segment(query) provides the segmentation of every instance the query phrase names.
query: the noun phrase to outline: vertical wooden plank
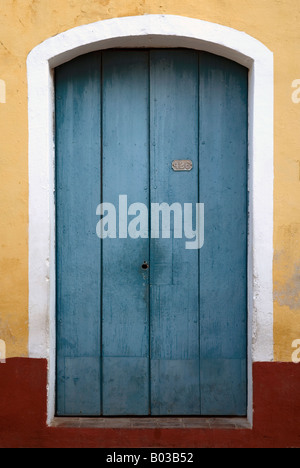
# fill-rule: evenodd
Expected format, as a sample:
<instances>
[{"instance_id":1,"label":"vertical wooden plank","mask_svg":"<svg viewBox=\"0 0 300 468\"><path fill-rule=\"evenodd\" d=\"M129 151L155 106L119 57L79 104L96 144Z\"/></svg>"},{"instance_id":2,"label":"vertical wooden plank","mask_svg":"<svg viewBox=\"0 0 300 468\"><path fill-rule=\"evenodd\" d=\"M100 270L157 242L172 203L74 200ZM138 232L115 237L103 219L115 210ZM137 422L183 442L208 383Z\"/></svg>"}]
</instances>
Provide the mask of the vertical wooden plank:
<instances>
[{"instance_id":1,"label":"vertical wooden plank","mask_svg":"<svg viewBox=\"0 0 300 468\"><path fill-rule=\"evenodd\" d=\"M247 398L247 232L247 69L223 58L203 53L200 60L200 199L205 205L205 243L200 253L200 262L201 364L201 410L203 415L245 415Z\"/></svg>"},{"instance_id":2,"label":"vertical wooden plank","mask_svg":"<svg viewBox=\"0 0 300 468\"><path fill-rule=\"evenodd\" d=\"M125 236L127 223L125 218L125 233L119 222L119 195L127 196L128 206L136 202L143 203L148 209L149 203L149 92L148 51L109 51L103 53L103 200L113 204L117 210L117 238L107 238L103 240L103 407L104 415L147 415L149 411L149 273L141 268L144 261L149 261L149 247L148 230L146 226L145 237L134 239ZM131 214L128 218L128 224L135 218Z\"/></svg>"},{"instance_id":3,"label":"vertical wooden plank","mask_svg":"<svg viewBox=\"0 0 300 468\"><path fill-rule=\"evenodd\" d=\"M57 415L100 415L100 409L100 296L101 280L100 257L100 241L96 233L96 209L100 201L100 65L100 54L91 54L76 59L56 69L56 242L57 264Z\"/></svg>"},{"instance_id":4,"label":"vertical wooden plank","mask_svg":"<svg viewBox=\"0 0 300 468\"><path fill-rule=\"evenodd\" d=\"M172 217L170 239L161 237L166 234L161 231L159 239L151 239L151 406L153 415L194 415L200 413L199 359L199 315L198 250L186 250L185 246L186 238L174 239L174 222ZM172 204L178 202L183 209L184 203L192 203L195 214L198 197L198 53L194 51L180 50L151 50L151 202ZM192 159L194 167L191 172L173 172L172 161L178 159Z\"/></svg>"}]
</instances>

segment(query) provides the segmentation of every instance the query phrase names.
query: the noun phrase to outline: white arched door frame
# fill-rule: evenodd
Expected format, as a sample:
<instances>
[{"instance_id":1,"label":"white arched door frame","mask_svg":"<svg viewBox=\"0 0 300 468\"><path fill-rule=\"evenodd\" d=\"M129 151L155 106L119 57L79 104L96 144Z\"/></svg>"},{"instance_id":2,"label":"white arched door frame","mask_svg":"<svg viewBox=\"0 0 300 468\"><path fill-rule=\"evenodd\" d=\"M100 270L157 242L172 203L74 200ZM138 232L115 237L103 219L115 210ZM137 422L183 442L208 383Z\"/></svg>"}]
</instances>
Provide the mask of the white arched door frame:
<instances>
[{"instance_id":1,"label":"white arched door frame","mask_svg":"<svg viewBox=\"0 0 300 468\"><path fill-rule=\"evenodd\" d=\"M250 197L248 266L249 400L248 420L252 418L252 363L256 361L273 361L273 355L273 126L273 53L257 40L243 32L219 25L191 18L168 15L145 15L106 20L72 29L47 40L33 49L27 58L29 113L29 358L48 358L48 424L52 421L54 414L55 388L55 217L54 176L55 172L54 123L54 68L80 55L94 51L117 47L136 48L142 47L161 48L182 47L206 51L235 61L249 69L249 193Z\"/></svg>"}]
</instances>

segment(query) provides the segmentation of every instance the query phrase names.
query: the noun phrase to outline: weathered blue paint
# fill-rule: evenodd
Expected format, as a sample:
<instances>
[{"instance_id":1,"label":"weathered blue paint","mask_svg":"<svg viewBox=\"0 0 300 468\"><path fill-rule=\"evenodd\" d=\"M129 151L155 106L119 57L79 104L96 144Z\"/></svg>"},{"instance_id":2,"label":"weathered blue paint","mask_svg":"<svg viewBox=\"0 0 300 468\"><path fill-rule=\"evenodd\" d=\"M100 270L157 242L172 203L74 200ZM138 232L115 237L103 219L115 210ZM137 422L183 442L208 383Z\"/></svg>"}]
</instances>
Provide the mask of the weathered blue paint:
<instances>
[{"instance_id":1,"label":"weathered blue paint","mask_svg":"<svg viewBox=\"0 0 300 468\"><path fill-rule=\"evenodd\" d=\"M145 415L149 414L149 396L148 392L149 370L149 274L141 269L142 262L149 260L149 239L133 239L129 238L103 239L103 295L102 299L103 315L102 333L103 347L103 415L119 414L123 415L130 414ZM103 200L114 204L118 208L120 194L127 195L129 204L140 202L149 205L149 94L148 53L141 51L103 52L103 166ZM117 232L121 224L118 221Z\"/></svg>"},{"instance_id":2,"label":"weathered blue paint","mask_svg":"<svg viewBox=\"0 0 300 468\"><path fill-rule=\"evenodd\" d=\"M100 55L92 54L80 58L56 69L56 248L57 276L57 415L100 415L100 377L101 371L100 348L100 293L101 289L100 242L95 232L96 218L96 208L100 200L100 144L101 140L100 127Z\"/></svg>"},{"instance_id":3,"label":"weathered blue paint","mask_svg":"<svg viewBox=\"0 0 300 468\"><path fill-rule=\"evenodd\" d=\"M200 252L200 304L201 414L210 415L245 415L247 398L247 269L247 110L247 91L248 77L246 69L226 59L208 54L200 54L200 139L199 143L200 165L200 200L205 203L205 243Z\"/></svg>"},{"instance_id":4,"label":"weathered blue paint","mask_svg":"<svg viewBox=\"0 0 300 468\"><path fill-rule=\"evenodd\" d=\"M151 239L151 293L150 297L151 309L151 363L152 415L200 414L199 345L199 301L198 250L185 250L186 239L173 239L173 232L170 239ZM171 205L176 201L183 207L185 203L197 204L199 195L198 188L198 52L185 50L175 51L160 50L151 52L150 72L151 92L150 102L151 110L150 124L151 132L150 161L151 173L151 202L156 203L166 202ZM172 161L178 159L191 159L195 168L190 172L173 172Z\"/></svg>"},{"instance_id":5,"label":"weathered blue paint","mask_svg":"<svg viewBox=\"0 0 300 468\"><path fill-rule=\"evenodd\" d=\"M247 70L239 65L209 54L186 50L107 51L79 58L57 69L57 166L57 341L58 385L57 410L59 415L221 415L246 415L247 301ZM96 208L101 200L118 205L119 195L127 195L129 204L140 201L150 208L150 203L205 203L205 243L201 250L185 250L186 239L172 239L131 238L104 239L101 244L96 234ZM189 159L194 162L191 172L173 172L172 160ZM145 260L151 266L147 271L140 268Z\"/></svg>"}]
</instances>

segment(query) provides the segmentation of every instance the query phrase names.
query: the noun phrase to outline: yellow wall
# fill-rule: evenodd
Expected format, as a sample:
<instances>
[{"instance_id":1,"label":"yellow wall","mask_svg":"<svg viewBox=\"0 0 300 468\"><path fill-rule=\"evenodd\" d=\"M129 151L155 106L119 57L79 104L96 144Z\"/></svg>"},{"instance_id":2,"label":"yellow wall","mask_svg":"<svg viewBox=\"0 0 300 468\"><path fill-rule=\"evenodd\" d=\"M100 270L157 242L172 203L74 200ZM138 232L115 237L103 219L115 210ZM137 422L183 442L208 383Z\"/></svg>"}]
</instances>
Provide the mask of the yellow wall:
<instances>
[{"instance_id":1,"label":"yellow wall","mask_svg":"<svg viewBox=\"0 0 300 468\"><path fill-rule=\"evenodd\" d=\"M6 104L0 102L0 318L0 338L7 342L7 357L27 356L28 336L28 138L26 60L29 51L47 38L76 26L114 17L164 13L191 17L221 24L243 31L259 40L274 52L275 64L275 157L274 300L274 347L276 360L291 361L292 342L300 337L300 119L300 105L292 102L292 82L300 77L300 0L98 0L0 0L0 78L6 82Z\"/></svg>"}]
</instances>

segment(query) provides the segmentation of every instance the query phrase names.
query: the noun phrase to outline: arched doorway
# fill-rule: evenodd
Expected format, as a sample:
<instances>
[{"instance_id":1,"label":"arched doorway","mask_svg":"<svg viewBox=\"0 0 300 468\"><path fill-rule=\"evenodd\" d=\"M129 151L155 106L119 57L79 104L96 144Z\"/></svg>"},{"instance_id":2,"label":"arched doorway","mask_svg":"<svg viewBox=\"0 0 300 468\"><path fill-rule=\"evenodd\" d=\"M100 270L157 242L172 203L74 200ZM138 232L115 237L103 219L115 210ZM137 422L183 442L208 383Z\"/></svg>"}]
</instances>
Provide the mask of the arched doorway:
<instances>
[{"instance_id":1,"label":"arched doorway","mask_svg":"<svg viewBox=\"0 0 300 468\"><path fill-rule=\"evenodd\" d=\"M49 362L48 383L48 424L52 422L55 409L55 345L56 340L55 319L55 230L54 176L53 117L54 106L53 87L53 68L79 55L93 51L113 47L185 47L209 52L235 61L249 69L249 197L248 300L248 418L252 420L252 361L269 361L273 359L273 312L272 289L273 229L273 54L260 42L241 31L195 19L166 15L147 15L139 17L113 19L79 27L53 37L34 48L28 57L29 137L29 355L33 358L47 358Z\"/></svg>"}]
</instances>

